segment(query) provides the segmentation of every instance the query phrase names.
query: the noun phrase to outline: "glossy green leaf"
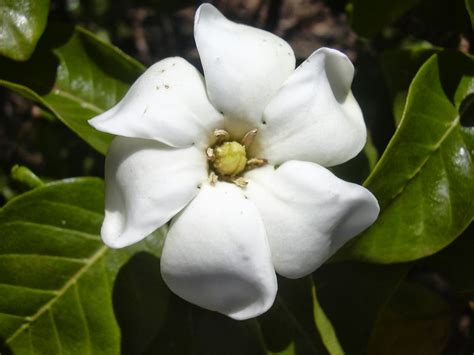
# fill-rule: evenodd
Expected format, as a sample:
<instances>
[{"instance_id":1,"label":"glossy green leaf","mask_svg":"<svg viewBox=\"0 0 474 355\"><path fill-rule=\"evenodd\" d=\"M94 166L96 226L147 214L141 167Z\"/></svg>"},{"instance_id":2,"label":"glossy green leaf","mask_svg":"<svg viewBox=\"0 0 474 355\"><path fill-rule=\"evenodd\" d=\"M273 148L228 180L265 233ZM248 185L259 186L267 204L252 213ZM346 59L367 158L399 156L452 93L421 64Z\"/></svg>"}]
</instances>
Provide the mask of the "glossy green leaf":
<instances>
[{"instance_id":1,"label":"glossy green leaf","mask_svg":"<svg viewBox=\"0 0 474 355\"><path fill-rule=\"evenodd\" d=\"M365 184L378 198L382 211L378 219L367 231L347 245L341 254L349 258L381 263L392 263L413 260L430 255L445 247L460 235L472 219L474 208L474 178L473 153L474 129L461 125L461 111L467 110L474 86L474 62L472 58L456 52L445 52L432 56L420 69L410 87L403 117L400 125L379 162Z\"/></svg>"},{"instance_id":2,"label":"glossy green leaf","mask_svg":"<svg viewBox=\"0 0 474 355\"><path fill-rule=\"evenodd\" d=\"M50 0L2 0L0 3L0 54L15 60L23 61L28 59L34 51L36 45L46 26L50 4Z\"/></svg>"},{"instance_id":3,"label":"glossy green leaf","mask_svg":"<svg viewBox=\"0 0 474 355\"><path fill-rule=\"evenodd\" d=\"M61 181L39 187L10 201L0 211L0 338L3 348L18 354L30 353L45 354L69 353L74 354L118 354L132 335L125 331L132 325L136 332L140 331L140 346L146 347L156 334L164 318L169 293L160 278L158 254L162 243L162 235L154 236L131 248L112 250L103 245L98 234L103 217L103 184L99 179L81 178Z\"/></svg>"},{"instance_id":4,"label":"glossy green leaf","mask_svg":"<svg viewBox=\"0 0 474 355\"><path fill-rule=\"evenodd\" d=\"M400 0L396 1L386 0L353 0L350 7L351 13L351 25L360 36L371 37L375 35L385 27L389 25L395 21L406 12L417 4L422 0Z\"/></svg>"},{"instance_id":5,"label":"glossy green leaf","mask_svg":"<svg viewBox=\"0 0 474 355\"><path fill-rule=\"evenodd\" d=\"M109 144L113 137L95 130L86 121L114 105L124 94L130 85L144 69L140 64L114 47L102 41L82 28L74 28L66 24L52 23L48 27L40 41L36 50L31 58L26 62L20 63L0 57L0 84L15 91L29 99L36 101L50 111L84 140L101 153L105 153Z\"/></svg>"}]
</instances>

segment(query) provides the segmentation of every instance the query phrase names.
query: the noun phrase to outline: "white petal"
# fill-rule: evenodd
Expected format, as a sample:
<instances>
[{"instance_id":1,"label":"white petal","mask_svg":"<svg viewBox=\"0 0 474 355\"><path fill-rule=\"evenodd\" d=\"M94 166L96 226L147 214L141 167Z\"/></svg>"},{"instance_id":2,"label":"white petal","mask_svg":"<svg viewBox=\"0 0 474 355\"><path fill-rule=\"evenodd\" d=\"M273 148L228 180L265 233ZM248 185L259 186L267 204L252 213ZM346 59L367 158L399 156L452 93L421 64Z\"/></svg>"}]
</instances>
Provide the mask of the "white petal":
<instances>
[{"instance_id":1,"label":"white petal","mask_svg":"<svg viewBox=\"0 0 474 355\"><path fill-rule=\"evenodd\" d=\"M153 139L174 147L185 147L193 144L200 145L207 143L209 133L223 125L222 116L214 108L208 99L202 75L190 64L182 58L176 57L165 59L153 65L137 79L125 96L116 106L89 121L92 126L101 131L122 136L129 137Z\"/></svg>"},{"instance_id":2,"label":"white petal","mask_svg":"<svg viewBox=\"0 0 474 355\"><path fill-rule=\"evenodd\" d=\"M328 170L314 163L295 161L291 161L283 164L276 170L270 166L251 171L245 175L250 181L246 189L246 194L250 200L256 204L264 222L272 253L273 264L280 275L291 278L298 278L313 272L339 248L350 239L371 225L378 216L379 207L376 199L368 190L361 186L343 181L335 176Z\"/></svg>"},{"instance_id":3,"label":"white petal","mask_svg":"<svg viewBox=\"0 0 474 355\"><path fill-rule=\"evenodd\" d=\"M353 65L345 55L338 51L326 48L322 48L313 53L302 65L298 67L265 109L264 118L266 124L261 126L259 137L261 141L259 156L269 159L274 164L279 164L285 161L294 160L311 161L326 166L333 166L344 162L356 156L363 147L366 140L366 128L360 108L350 90L354 72Z\"/></svg>"},{"instance_id":4,"label":"white petal","mask_svg":"<svg viewBox=\"0 0 474 355\"><path fill-rule=\"evenodd\" d=\"M226 128L232 133L238 136L255 127L261 121L263 110L267 104L295 68L295 58L291 47L282 39L266 31L232 22L226 19L216 8L209 4L203 4L198 9L195 16L194 34L204 71L209 98L216 108L224 113Z\"/></svg>"},{"instance_id":5,"label":"white petal","mask_svg":"<svg viewBox=\"0 0 474 355\"><path fill-rule=\"evenodd\" d=\"M271 262L270 250L266 239L264 226L254 205L244 197L241 189L230 183L217 183L214 187L204 183L199 194L173 222L166 239L161 259L161 270L163 278L172 291L187 301L207 309L216 311L237 319L246 319L254 317L266 311L273 303L277 289L276 275Z\"/></svg>"},{"instance_id":6,"label":"white petal","mask_svg":"<svg viewBox=\"0 0 474 355\"><path fill-rule=\"evenodd\" d=\"M169 147L156 141L133 138L116 137L110 146L105 165L106 197L106 205L105 218L102 226L101 235L104 243L113 248L125 247L141 240L168 221L186 205L199 191L199 185L207 179L207 163L204 153L194 147L178 149Z\"/></svg>"}]
</instances>

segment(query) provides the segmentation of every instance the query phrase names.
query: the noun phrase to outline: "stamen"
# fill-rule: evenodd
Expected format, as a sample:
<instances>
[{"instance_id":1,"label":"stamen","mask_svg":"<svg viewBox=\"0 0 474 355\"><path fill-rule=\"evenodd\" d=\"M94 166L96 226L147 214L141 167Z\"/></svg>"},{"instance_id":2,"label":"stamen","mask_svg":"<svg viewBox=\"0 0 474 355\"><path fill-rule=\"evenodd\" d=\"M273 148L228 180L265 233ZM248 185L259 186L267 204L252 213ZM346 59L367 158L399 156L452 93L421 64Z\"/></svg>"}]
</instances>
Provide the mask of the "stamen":
<instances>
[{"instance_id":1,"label":"stamen","mask_svg":"<svg viewBox=\"0 0 474 355\"><path fill-rule=\"evenodd\" d=\"M206 154L209 161L214 161L215 159L214 149L212 147L208 147L206 151Z\"/></svg>"},{"instance_id":2,"label":"stamen","mask_svg":"<svg viewBox=\"0 0 474 355\"><path fill-rule=\"evenodd\" d=\"M238 177L240 178L233 179L232 182L238 186L244 188L242 187L246 187L248 185L248 181L242 177Z\"/></svg>"},{"instance_id":3,"label":"stamen","mask_svg":"<svg viewBox=\"0 0 474 355\"><path fill-rule=\"evenodd\" d=\"M250 146L253 142L255 137L258 132L259 131L255 128L247 132L244 136L241 141L242 145L246 146L246 147Z\"/></svg>"},{"instance_id":4,"label":"stamen","mask_svg":"<svg viewBox=\"0 0 474 355\"><path fill-rule=\"evenodd\" d=\"M247 165L248 169L250 166L251 168L256 167L260 167L265 165L269 162L265 159L256 158L252 158L248 160L246 165Z\"/></svg>"},{"instance_id":5,"label":"stamen","mask_svg":"<svg viewBox=\"0 0 474 355\"><path fill-rule=\"evenodd\" d=\"M212 171L211 171L208 177L208 182L213 186L215 185L218 180L218 176Z\"/></svg>"},{"instance_id":6,"label":"stamen","mask_svg":"<svg viewBox=\"0 0 474 355\"><path fill-rule=\"evenodd\" d=\"M230 136L230 135L226 130L222 129L215 129L214 131L214 135L217 139L218 142L221 142L229 140Z\"/></svg>"}]
</instances>

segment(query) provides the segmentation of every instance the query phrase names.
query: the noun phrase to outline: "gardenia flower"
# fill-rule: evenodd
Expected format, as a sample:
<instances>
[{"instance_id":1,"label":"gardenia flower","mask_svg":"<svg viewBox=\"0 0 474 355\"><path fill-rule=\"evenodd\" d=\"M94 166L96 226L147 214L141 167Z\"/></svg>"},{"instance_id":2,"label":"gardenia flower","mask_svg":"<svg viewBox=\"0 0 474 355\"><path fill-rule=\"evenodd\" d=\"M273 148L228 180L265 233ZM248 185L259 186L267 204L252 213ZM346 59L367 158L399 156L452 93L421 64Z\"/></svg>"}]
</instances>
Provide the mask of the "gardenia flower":
<instances>
[{"instance_id":1,"label":"gardenia flower","mask_svg":"<svg viewBox=\"0 0 474 355\"><path fill-rule=\"evenodd\" d=\"M362 186L342 181L325 168L351 160L363 147L366 140L366 129L360 109L350 90L354 69L348 58L338 51L326 48L317 50L295 70L295 56L289 44L269 32L228 21L213 5L203 4L195 15L194 35L204 71L205 79L188 61L177 57L164 59L150 67L133 85L125 96L116 106L89 121L97 130L117 135L109 149L105 165L106 209L101 234L103 241L112 248L125 247L141 240L171 220L161 258L162 277L171 290L184 299L199 306L222 313L236 319L247 319L263 313L273 304L277 290L276 273L289 278L300 278L314 271L348 240L368 227L377 217L380 208L373 195Z\"/></svg>"}]
</instances>

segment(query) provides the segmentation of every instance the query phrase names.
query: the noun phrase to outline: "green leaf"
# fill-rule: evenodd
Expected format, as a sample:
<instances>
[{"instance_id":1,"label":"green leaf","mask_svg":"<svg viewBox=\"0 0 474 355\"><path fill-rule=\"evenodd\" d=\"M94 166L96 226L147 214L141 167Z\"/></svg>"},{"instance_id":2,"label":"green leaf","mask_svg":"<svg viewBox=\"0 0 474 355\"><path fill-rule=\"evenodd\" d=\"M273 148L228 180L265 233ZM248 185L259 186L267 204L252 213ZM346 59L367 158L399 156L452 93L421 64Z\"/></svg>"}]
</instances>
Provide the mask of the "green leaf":
<instances>
[{"instance_id":1,"label":"green leaf","mask_svg":"<svg viewBox=\"0 0 474 355\"><path fill-rule=\"evenodd\" d=\"M381 311L405 277L410 267L408 264L394 265L380 265L355 262L340 262L342 263L325 264L313 274L314 281L320 306L333 328L340 347L347 354L366 354L373 328Z\"/></svg>"},{"instance_id":2,"label":"green leaf","mask_svg":"<svg viewBox=\"0 0 474 355\"><path fill-rule=\"evenodd\" d=\"M292 341L286 348L281 351L275 352L270 351L269 350L268 355L292 355L296 354L295 344Z\"/></svg>"},{"instance_id":3,"label":"green leaf","mask_svg":"<svg viewBox=\"0 0 474 355\"><path fill-rule=\"evenodd\" d=\"M364 185L376 195L382 209L378 219L367 231L347 245L340 255L348 258L381 263L392 263L413 260L433 254L445 247L460 235L472 219L474 208L474 178L473 153L474 129L461 126L461 111L470 106L470 99L474 85L474 64L473 59L458 52L445 52L432 56L420 69L410 87L403 117L400 125L379 162Z\"/></svg>"},{"instance_id":4,"label":"green leaf","mask_svg":"<svg viewBox=\"0 0 474 355\"><path fill-rule=\"evenodd\" d=\"M198 307L192 306L190 308L193 319L193 336L192 338L193 348L190 354L219 354L238 355L242 354L255 355L266 355L265 343L262 340L260 329L256 320L236 321L217 313L208 311Z\"/></svg>"},{"instance_id":5,"label":"green leaf","mask_svg":"<svg viewBox=\"0 0 474 355\"><path fill-rule=\"evenodd\" d=\"M410 9L419 3L422 0L400 0L396 1L386 0L353 0L350 7L351 17L351 25L356 32L361 36L370 37L374 36L384 28L395 21Z\"/></svg>"},{"instance_id":6,"label":"green leaf","mask_svg":"<svg viewBox=\"0 0 474 355\"><path fill-rule=\"evenodd\" d=\"M313 315L315 323L321 336L323 342L326 347L331 355L340 355L345 354L338 340L333 326L319 303L317 296L316 289L314 284L312 290L313 298Z\"/></svg>"},{"instance_id":7,"label":"green leaf","mask_svg":"<svg viewBox=\"0 0 474 355\"><path fill-rule=\"evenodd\" d=\"M371 336L368 354L373 355L383 354L387 355L410 354L442 354L448 343L454 320L450 305L440 295L417 283L405 281L400 286L379 315Z\"/></svg>"},{"instance_id":8,"label":"green leaf","mask_svg":"<svg viewBox=\"0 0 474 355\"><path fill-rule=\"evenodd\" d=\"M50 0L3 0L0 4L0 54L15 60L24 61L30 57L34 50L36 45L46 26L50 3Z\"/></svg>"},{"instance_id":9,"label":"green leaf","mask_svg":"<svg viewBox=\"0 0 474 355\"><path fill-rule=\"evenodd\" d=\"M382 265L353 262L326 264L312 275L318 292L318 300L333 329L329 333L336 332L339 347L331 351L336 354L343 350L346 354L440 354L447 344L452 328L454 312L451 305L444 300L441 294L436 293L417 281L415 276L420 271L411 264Z\"/></svg>"},{"instance_id":10,"label":"green leaf","mask_svg":"<svg viewBox=\"0 0 474 355\"><path fill-rule=\"evenodd\" d=\"M466 9L469 15L471 22L472 28L474 28L474 0L465 0Z\"/></svg>"},{"instance_id":11,"label":"green leaf","mask_svg":"<svg viewBox=\"0 0 474 355\"><path fill-rule=\"evenodd\" d=\"M135 354L164 355L174 354L185 355L201 355L214 354L239 355L243 354L254 355L266 355L265 345L262 340L257 320L235 321L228 317L215 312L208 311L193 305L170 293L168 308L164 320L152 342L145 347L136 339L137 347L131 346L122 349L124 354ZM132 334L138 334L139 330L133 331L134 325L129 325Z\"/></svg>"},{"instance_id":12,"label":"green leaf","mask_svg":"<svg viewBox=\"0 0 474 355\"><path fill-rule=\"evenodd\" d=\"M15 165L11 170L12 179L20 183L28 189L33 189L39 187L43 185L43 183L40 178L31 171L31 170L24 166Z\"/></svg>"},{"instance_id":13,"label":"green leaf","mask_svg":"<svg viewBox=\"0 0 474 355\"><path fill-rule=\"evenodd\" d=\"M443 279L447 281L450 287L463 302L474 301L474 237L474 224L472 223L459 238L446 248L440 252L426 259L422 263L423 267L440 275Z\"/></svg>"},{"instance_id":14,"label":"green leaf","mask_svg":"<svg viewBox=\"0 0 474 355\"><path fill-rule=\"evenodd\" d=\"M288 354L309 355L314 354L316 355L328 353L314 322L313 311L312 282L310 278L304 278L297 280L288 280L279 276L278 281L279 290L274 304L270 310L258 318L262 332L264 340L270 353L275 354Z\"/></svg>"},{"instance_id":15,"label":"green leaf","mask_svg":"<svg viewBox=\"0 0 474 355\"><path fill-rule=\"evenodd\" d=\"M15 91L29 99L36 101L50 111L84 140L104 155L113 136L99 132L88 124L87 120L114 105L125 93L131 84L143 71L143 66L114 47L100 40L92 34L79 27L74 28L66 24L50 23L32 57L26 62L20 63L0 57L0 84Z\"/></svg>"},{"instance_id":16,"label":"green leaf","mask_svg":"<svg viewBox=\"0 0 474 355\"><path fill-rule=\"evenodd\" d=\"M385 51L381 57L381 62L384 74L393 104L393 111L397 127L401 120L406 102L407 95L409 86L419 69L433 54L441 52L441 48L435 47L425 41L420 43L414 43L398 48Z\"/></svg>"},{"instance_id":17,"label":"green leaf","mask_svg":"<svg viewBox=\"0 0 474 355\"><path fill-rule=\"evenodd\" d=\"M161 248L162 237L149 238L133 247L119 250L112 250L103 245L98 235L103 217L103 182L92 177L60 181L39 187L12 200L0 210L0 312L0 337L5 347L18 354L30 353L49 354L65 353L84 354L119 354L121 348L128 348L125 342L135 335L121 331L134 327L136 333L140 331L140 346L145 348L154 337L162 323L166 309L169 292L159 276L159 261L156 256Z\"/></svg>"}]
</instances>

